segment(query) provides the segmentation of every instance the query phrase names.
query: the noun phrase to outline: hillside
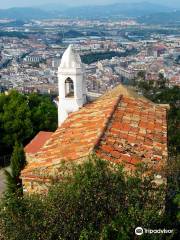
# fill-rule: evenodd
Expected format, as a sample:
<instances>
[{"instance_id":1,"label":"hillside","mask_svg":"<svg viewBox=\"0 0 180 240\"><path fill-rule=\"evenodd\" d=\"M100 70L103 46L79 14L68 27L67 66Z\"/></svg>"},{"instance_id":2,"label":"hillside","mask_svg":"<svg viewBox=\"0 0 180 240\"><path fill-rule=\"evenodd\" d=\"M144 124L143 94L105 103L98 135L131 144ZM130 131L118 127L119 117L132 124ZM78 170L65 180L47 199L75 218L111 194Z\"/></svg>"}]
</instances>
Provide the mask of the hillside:
<instances>
[{"instance_id":1,"label":"hillside","mask_svg":"<svg viewBox=\"0 0 180 240\"><path fill-rule=\"evenodd\" d=\"M138 20L140 23L153 24L165 24L180 23L180 9L179 11L175 11L167 12L156 13L144 16L138 18Z\"/></svg>"},{"instance_id":2,"label":"hillside","mask_svg":"<svg viewBox=\"0 0 180 240\"><path fill-rule=\"evenodd\" d=\"M52 7L42 6L38 8L13 8L0 10L0 18L11 18L21 20L31 19L56 18L61 17L84 18L90 18L123 17L138 17L151 14L157 13L161 10L162 12L166 12L171 11L171 8L158 4L154 4L146 2L142 2L140 3L120 3L108 5L97 6L91 5L93 6L67 7L63 5L56 5L56 8Z\"/></svg>"},{"instance_id":3,"label":"hillside","mask_svg":"<svg viewBox=\"0 0 180 240\"><path fill-rule=\"evenodd\" d=\"M52 18L54 15L50 12L45 11L37 8L11 8L9 9L0 9L0 19L3 18L7 18L20 20L37 19L48 18Z\"/></svg>"},{"instance_id":4,"label":"hillside","mask_svg":"<svg viewBox=\"0 0 180 240\"><path fill-rule=\"evenodd\" d=\"M162 11L166 12L170 11L170 8L163 6L159 4L154 4L146 2L140 3L125 3L123 4L119 3L110 5L98 6L86 6L69 8L64 11L63 14L64 15L76 17L85 17L89 18L94 17L113 17L117 16L124 17L136 17L159 12L159 8Z\"/></svg>"}]
</instances>

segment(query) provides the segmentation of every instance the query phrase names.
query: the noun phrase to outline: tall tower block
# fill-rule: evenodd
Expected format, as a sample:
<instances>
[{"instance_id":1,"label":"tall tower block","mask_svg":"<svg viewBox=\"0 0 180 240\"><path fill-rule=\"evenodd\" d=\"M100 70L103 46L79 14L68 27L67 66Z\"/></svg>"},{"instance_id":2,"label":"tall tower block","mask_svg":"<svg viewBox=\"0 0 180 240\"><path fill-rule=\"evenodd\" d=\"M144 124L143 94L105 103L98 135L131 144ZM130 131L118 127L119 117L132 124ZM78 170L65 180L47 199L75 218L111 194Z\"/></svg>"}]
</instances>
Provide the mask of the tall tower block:
<instances>
[{"instance_id":1,"label":"tall tower block","mask_svg":"<svg viewBox=\"0 0 180 240\"><path fill-rule=\"evenodd\" d=\"M72 45L69 45L69 46L64 53L62 57L60 65L58 69L58 76L59 94L58 115L58 125L60 126L65 120L68 116L69 113L77 111L86 103L86 90L85 71L82 63L79 54L75 52Z\"/></svg>"}]
</instances>

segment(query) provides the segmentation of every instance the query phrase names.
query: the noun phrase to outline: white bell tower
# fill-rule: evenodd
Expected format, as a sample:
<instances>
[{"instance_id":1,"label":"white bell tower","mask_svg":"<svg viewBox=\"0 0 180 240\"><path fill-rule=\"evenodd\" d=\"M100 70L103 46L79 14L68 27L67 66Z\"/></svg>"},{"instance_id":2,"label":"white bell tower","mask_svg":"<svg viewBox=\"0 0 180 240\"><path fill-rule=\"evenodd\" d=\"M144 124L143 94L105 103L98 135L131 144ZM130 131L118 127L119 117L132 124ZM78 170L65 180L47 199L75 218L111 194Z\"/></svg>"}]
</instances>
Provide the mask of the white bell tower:
<instances>
[{"instance_id":1,"label":"white bell tower","mask_svg":"<svg viewBox=\"0 0 180 240\"><path fill-rule=\"evenodd\" d=\"M60 126L65 120L68 116L69 113L77 111L86 103L86 90L85 73L83 65L80 58L79 54L76 53L72 45L69 45L69 46L64 53L62 57L60 65L58 69L58 77L59 93L58 114L58 125Z\"/></svg>"}]
</instances>

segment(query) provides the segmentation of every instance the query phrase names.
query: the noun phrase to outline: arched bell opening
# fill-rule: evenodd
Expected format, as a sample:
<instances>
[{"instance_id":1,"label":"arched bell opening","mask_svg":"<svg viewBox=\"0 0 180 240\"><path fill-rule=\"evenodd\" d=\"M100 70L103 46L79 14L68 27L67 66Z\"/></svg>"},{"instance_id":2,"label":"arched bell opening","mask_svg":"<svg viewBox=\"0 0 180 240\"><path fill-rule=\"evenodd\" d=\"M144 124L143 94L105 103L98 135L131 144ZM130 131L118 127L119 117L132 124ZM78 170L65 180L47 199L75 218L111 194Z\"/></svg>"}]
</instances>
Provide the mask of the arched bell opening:
<instances>
[{"instance_id":1,"label":"arched bell opening","mask_svg":"<svg viewBox=\"0 0 180 240\"><path fill-rule=\"evenodd\" d=\"M72 98L74 97L74 85L73 81L69 76L65 81L65 97Z\"/></svg>"}]
</instances>

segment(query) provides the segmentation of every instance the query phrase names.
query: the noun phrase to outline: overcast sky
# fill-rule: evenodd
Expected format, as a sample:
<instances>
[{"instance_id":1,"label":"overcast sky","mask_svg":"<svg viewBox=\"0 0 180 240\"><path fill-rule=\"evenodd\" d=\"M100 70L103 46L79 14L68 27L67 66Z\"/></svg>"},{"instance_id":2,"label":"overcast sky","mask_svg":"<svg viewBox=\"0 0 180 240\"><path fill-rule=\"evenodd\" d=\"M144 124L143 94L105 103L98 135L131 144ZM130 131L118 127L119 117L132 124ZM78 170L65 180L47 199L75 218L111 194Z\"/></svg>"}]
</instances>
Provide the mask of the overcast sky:
<instances>
[{"instance_id":1,"label":"overcast sky","mask_svg":"<svg viewBox=\"0 0 180 240\"><path fill-rule=\"evenodd\" d=\"M173 6L175 8L178 6L180 6L180 0L139 0L0 0L0 8L20 7L30 6L34 6L43 5L49 3L62 3L68 5L74 5L101 4L108 4L118 2L140 2L144 1L151 2L159 3Z\"/></svg>"}]
</instances>

